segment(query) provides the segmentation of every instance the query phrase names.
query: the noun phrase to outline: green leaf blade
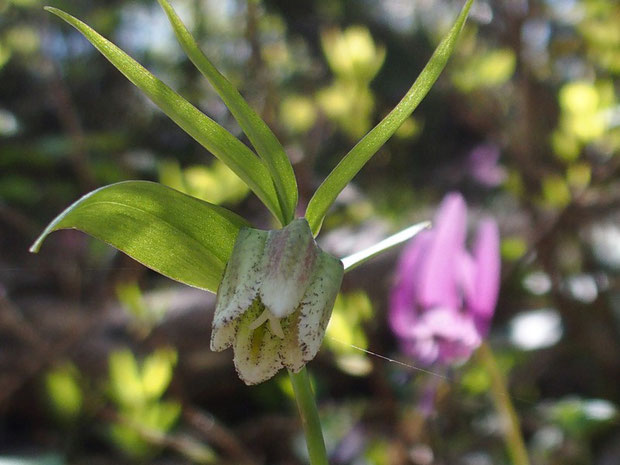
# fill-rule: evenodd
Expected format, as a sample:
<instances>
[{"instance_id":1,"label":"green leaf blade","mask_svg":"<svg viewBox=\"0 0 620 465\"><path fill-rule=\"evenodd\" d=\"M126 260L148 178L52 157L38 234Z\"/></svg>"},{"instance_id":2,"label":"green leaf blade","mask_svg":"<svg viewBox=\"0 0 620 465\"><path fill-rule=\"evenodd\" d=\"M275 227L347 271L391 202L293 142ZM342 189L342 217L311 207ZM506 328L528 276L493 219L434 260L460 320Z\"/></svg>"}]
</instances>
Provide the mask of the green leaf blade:
<instances>
[{"instance_id":1,"label":"green leaf blade","mask_svg":"<svg viewBox=\"0 0 620 465\"><path fill-rule=\"evenodd\" d=\"M287 223L293 219L298 198L297 184L291 163L282 146L272 131L267 125L245 100L238 91L216 68L205 55L185 25L167 0L158 0L168 17L176 36L184 51L197 68L207 79L215 89L231 112L265 164L273 179L283 213Z\"/></svg>"},{"instance_id":2,"label":"green leaf blade","mask_svg":"<svg viewBox=\"0 0 620 465\"><path fill-rule=\"evenodd\" d=\"M201 289L216 292L240 227L248 226L244 219L225 209L197 199L156 183L144 181L125 181L95 190L75 202L51 222L31 247L31 252L38 252L44 240L51 232L61 229L78 229L115 247L146 266L170 278Z\"/></svg>"},{"instance_id":3,"label":"green leaf blade","mask_svg":"<svg viewBox=\"0 0 620 465\"><path fill-rule=\"evenodd\" d=\"M46 10L61 18L79 31L123 74L179 126L204 147L233 170L255 193L281 223L286 221L269 172L262 162L248 147L157 78L114 44L106 39L80 20L58 9L51 7L45 7Z\"/></svg>"},{"instance_id":4,"label":"green leaf blade","mask_svg":"<svg viewBox=\"0 0 620 465\"><path fill-rule=\"evenodd\" d=\"M315 236L319 232L324 217L338 195L369 160L411 114L430 90L444 68L454 49L457 39L464 24L472 4L474 0L467 0L450 31L442 40L426 65L407 93L392 111L351 149L328 176L315 192L308 205L305 215Z\"/></svg>"}]
</instances>

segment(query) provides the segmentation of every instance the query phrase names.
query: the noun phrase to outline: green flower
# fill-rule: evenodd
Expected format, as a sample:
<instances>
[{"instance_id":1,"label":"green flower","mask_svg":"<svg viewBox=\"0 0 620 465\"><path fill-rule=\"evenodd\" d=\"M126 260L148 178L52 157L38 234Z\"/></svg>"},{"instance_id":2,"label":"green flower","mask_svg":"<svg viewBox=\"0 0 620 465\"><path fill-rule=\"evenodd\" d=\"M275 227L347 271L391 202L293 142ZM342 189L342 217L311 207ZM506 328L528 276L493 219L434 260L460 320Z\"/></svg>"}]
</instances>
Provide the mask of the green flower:
<instances>
[{"instance_id":1,"label":"green flower","mask_svg":"<svg viewBox=\"0 0 620 465\"><path fill-rule=\"evenodd\" d=\"M218 298L212 327L211 350L220 351L232 346L234 353L234 364L241 379L248 385L255 384L268 380L284 367L297 373L306 363L314 358L320 347L344 273L343 262L318 248L306 219L296 219L283 229L268 231L246 228L241 229L218 291Z\"/></svg>"}]
</instances>

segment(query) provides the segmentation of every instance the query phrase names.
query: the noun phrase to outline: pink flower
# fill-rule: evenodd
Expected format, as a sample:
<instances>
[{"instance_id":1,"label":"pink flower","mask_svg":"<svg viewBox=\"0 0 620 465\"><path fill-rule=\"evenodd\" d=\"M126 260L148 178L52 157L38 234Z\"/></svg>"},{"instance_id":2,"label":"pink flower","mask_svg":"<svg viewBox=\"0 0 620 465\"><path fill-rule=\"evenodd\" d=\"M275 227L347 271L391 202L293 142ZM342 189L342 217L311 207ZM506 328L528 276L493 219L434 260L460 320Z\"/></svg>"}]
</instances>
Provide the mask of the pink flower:
<instances>
[{"instance_id":1,"label":"pink flower","mask_svg":"<svg viewBox=\"0 0 620 465\"><path fill-rule=\"evenodd\" d=\"M470 154L468 161L468 167L469 175L475 180L482 185L489 188L496 187L503 183L507 176L506 170L499 164L500 151L497 146L490 144L486 144L475 147Z\"/></svg>"},{"instance_id":2,"label":"pink flower","mask_svg":"<svg viewBox=\"0 0 620 465\"><path fill-rule=\"evenodd\" d=\"M445 363L466 360L480 344L487 333L497 300L500 275L499 234L495 221L491 219L483 220L479 225L471 254L465 249L466 233L466 204L460 193L450 193L443 200L433 222L433 229L423 232L408 244L401 257L397 269L395 285L391 293L389 323L406 353L424 364L438 362Z\"/></svg>"}]
</instances>

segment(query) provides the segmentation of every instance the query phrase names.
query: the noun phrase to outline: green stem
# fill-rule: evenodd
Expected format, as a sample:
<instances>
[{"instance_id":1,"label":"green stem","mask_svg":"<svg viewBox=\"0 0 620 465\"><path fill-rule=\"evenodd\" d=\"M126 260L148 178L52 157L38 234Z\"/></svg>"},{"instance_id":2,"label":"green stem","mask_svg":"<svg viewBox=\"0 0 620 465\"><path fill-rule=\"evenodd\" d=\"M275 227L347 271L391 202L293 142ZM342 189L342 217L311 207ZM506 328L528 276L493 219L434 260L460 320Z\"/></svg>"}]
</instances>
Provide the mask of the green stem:
<instances>
[{"instance_id":1,"label":"green stem","mask_svg":"<svg viewBox=\"0 0 620 465\"><path fill-rule=\"evenodd\" d=\"M491 392L495 407L501 418L501 422L505 429L504 433L507 449L514 465L528 465L530 464L526 448L521 431L519 419L516 413L506 386L506 380L499 368L496 360L491 349L487 343L483 343L477 353L479 359L485 367L490 375L491 379Z\"/></svg>"},{"instance_id":2,"label":"green stem","mask_svg":"<svg viewBox=\"0 0 620 465\"><path fill-rule=\"evenodd\" d=\"M304 430L311 465L328 465L327 455L314 395L305 365L300 372L296 373L289 371L290 379L294 390L299 412Z\"/></svg>"}]
</instances>

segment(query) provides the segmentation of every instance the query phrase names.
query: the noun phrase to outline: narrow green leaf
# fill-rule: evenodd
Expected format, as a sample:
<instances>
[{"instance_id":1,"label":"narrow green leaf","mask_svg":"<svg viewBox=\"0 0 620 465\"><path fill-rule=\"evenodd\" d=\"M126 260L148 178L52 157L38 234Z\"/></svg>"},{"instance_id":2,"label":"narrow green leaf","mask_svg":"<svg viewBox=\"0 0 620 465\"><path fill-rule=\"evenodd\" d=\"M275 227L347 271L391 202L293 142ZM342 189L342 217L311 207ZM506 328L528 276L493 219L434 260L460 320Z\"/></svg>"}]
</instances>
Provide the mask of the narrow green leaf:
<instances>
[{"instance_id":1,"label":"narrow green leaf","mask_svg":"<svg viewBox=\"0 0 620 465\"><path fill-rule=\"evenodd\" d=\"M233 170L255 193L281 223L285 224L285 216L282 212L274 186L268 170L257 156L244 144L214 121L205 115L116 46L84 23L61 10L51 7L45 7L46 10L60 17L79 31L123 74L144 93L166 114L192 137Z\"/></svg>"},{"instance_id":2,"label":"narrow green leaf","mask_svg":"<svg viewBox=\"0 0 620 465\"><path fill-rule=\"evenodd\" d=\"M407 93L394 109L376 126L353 147L334 169L316 191L310 201L305 215L308 220L314 235L318 234L324 217L338 195L367 162L392 135L411 114L426 95L444 68L454 49L457 39L466 19L473 0L467 1L451 29L438 46L429 61Z\"/></svg>"},{"instance_id":3,"label":"narrow green leaf","mask_svg":"<svg viewBox=\"0 0 620 465\"><path fill-rule=\"evenodd\" d=\"M51 222L31 247L30 252L38 252L42 243L51 232L61 229L78 229L115 247L146 266L170 278L201 289L216 292L240 228L248 225L244 219L225 209L186 195L157 183L142 181L127 181L100 188L84 196L69 207Z\"/></svg>"},{"instance_id":4,"label":"narrow green leaf","mask_svg":"<svg viewBox=\"0 0 620 465\"><path fill-rule=\"evenodd\" d=\"M430 228L431 222L425 221L414 225L399 232L381 241L374 245L341 259L345 273L348 272L378 255L412 238L424 230Z\"/></svg>"},{"instance_id":5,"label":"narrow green leaf","mask_svg":"<svg viewBox=\"0 0 620 465\"><path fill-rule=\"evenodd\" d=\"M234 86L220 73L205 55L193 37L167 0L158 0L168 17L178 40L185 52L194 64L209 81L218 93L237 121L268 168L273 179L283 213L287 223L293 219L298 197L296 180L291 164L281 144L267 125L249 105Z\"/></svg>"}]
</instances>

